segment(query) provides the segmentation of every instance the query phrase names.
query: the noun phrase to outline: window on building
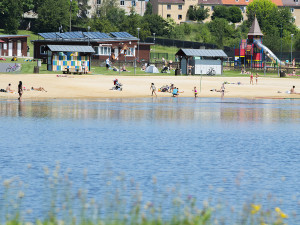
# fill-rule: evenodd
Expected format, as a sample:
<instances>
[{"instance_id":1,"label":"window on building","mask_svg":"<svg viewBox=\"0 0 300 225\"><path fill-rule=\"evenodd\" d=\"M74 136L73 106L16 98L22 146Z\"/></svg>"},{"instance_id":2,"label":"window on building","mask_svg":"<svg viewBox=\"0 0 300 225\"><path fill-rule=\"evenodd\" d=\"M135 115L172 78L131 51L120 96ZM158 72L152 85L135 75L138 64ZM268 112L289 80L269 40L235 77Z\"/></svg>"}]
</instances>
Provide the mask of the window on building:
<instances>
[{"instance_id":1,"label":"window on building","mask_svg":"<svg viewBox=\"0 0 300 225\"><path fill-rule=\"evenodd\" d=\"M101 0L97 0L97 5L100 5L101 4Z\"/></svg>"},{"instance_id":2,"label":"window on building","mask_svg":"<svg viewBox=\"0 0 300 225\"><path fill-rule=\"evenodd\" d=\"M97 10L96 13L99 17L100 15L100 10Z\"/></svg>"},{"instance_id":3,"label":"window on building","mask_svg":"<svg viewBox=\"0 0 300 225\"><path fill-rule=\"evenodd\" d=\"M135 48L128 48L126 51L126 56L135 56Z\"/></svg>"},{"instance_id":4,"label":"window on building","mask_svg":"<svg viewBox=\"0 0 300 225\"><path fill-rule=\"evenodd\" d=\"M98 54L99 55L111 55L111 47L101 47L103 46L99 47Z\"/></svg>"},{"instance_id":5,"label":"window on building","mask_svg":"<svg viewBox=\"0 0 300 225\"><path fill-rule=\"evenodd\" d=\"M167 9L170 10L171 10L171 5L167 5Z\"/></svg>"},{"instance_id":6,"label":"window on building","mask_svg":"<svg viewBox=\"0 0 300 225\"><path fill-rule=\"evenodd\" d=\"M291 13L294 13L294 8L290 8Z\"/></svg>"},{"instance_id":7,"label":"window on building","mask_svg":"<svg viewBox=\"0 0 300 225\"><path fill-rule=\"evenodd\" d=\"M171 18L171 15L169 14L167 14L167 18Z\"/></svg>"},{"instance_id":8,"label":"window on building","mask_svg":"<svg viewBox=\"0 0 300 225\"><path fill-rule=\"evenodd\" d=\"M178 20L182 20L182 15L178 15Z\"/></svg>"},{"instance_id":9,"label":"window on building","mask_svg":"<svg viewBox=\"0 0 300 225\"><path fill-rule=\"evenodd\" d=\"M240 0L235 0L237 2Z\"/></svg>"},{"instance_id":10,"label":"window on building","mask_svg":"<svg viewBox=\"0 0 300 225\"><path fill-rule=\"evenodd\" d=\"M43 46L40 46L40 54L47 54L46 46L45 45L41 45Z\"/></svg>"},{"instance_id":11,"label":"window on building","mask_svg":"<svg viewBox=\"0 0 300 225\"><path fill-rule=\"evenodd\" d=\"M95 53L95 55L99 55L99 47L94 47Z\"/></svg>"},{"instance_id":12,"label":"window on building","mask_svg":"<svg viewBox=\"0 0 300 225\"><path fill-rule=\"evenodd\" d=\"M123 0L121 0L120 3L121 6L124 6L125 5L125 1Z\"/></svg>"},{"instance_id":13,"label":"window on building","mask_svg":"<svg viewBox=\"0 0 300 225\"><path fill-rule=\"evenodd\" d=\"M294 2L298 3L298 0L294 0Z\"/></svg>"},{"instance_id":14,"label":"window on building","mask_svg":"<svg viewBox=\"0 0 300 225\"><path fill-rule=\"evenodd\" d=\"M246 0L244 1L249 2L249 0Z\"/></svg>"},{"instance_id":15,"label":"window on building","mask_svg":"<svg viewBox=\"0 0 300 225\"><path fill-rule=\"evenodd\" d=\"M241 6L240 8L243 14L244 12L245 14L245 8L247 7Z\"/></svg>"},{"instance_id":16,"label":"window on building","mask_svg":"<svg viewBox=\"0 0 300 225\"><path fill-rule=\"evenodd\" d=\"M136 1L134 0L130 3L132 3L132 6L136 6Z\"/></svg>"},{"instance_id":17,"label":"window on building","mask_svg":"<svg viewBox=\"0 0 300 225\"><path fill-rule=\"evenodd\" d=\"M182 10L182 5L178 5L178 10Z\"/></svg>"}]
</instances>

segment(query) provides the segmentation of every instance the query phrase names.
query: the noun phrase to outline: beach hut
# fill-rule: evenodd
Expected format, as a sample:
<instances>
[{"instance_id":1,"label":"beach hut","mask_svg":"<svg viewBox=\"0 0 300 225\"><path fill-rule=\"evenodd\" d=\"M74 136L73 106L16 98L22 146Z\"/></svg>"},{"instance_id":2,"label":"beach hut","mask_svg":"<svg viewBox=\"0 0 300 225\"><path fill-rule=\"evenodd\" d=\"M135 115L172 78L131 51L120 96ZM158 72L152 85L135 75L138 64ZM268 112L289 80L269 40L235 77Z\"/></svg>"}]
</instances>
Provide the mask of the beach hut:
<instances>
[{"instance_id":1,"label":"beach hut","mask_svg":"<svg viewBox=\"0 0 300 225\"><path fill-rule=\"evenodd\" d=\"M47 62L47 69L50 71L62 71L65 73L86 73L90 71L91 61L91 55L96 51L90 46L85 46L63 45L47 45L47 53L48 57Z\"/></svg>"},{"instance_id":2,"label":"beach hut","mask_svg":"<svg viewBox=\"0 0 300 225\"><path fill-rule=\"evenodd\" d=\"M29 55L27 44L27 38L30 36L28 35L0 35L0 56L10 56L25 57L29 56L28 53Z\"/></svg>"},{"instance_id":3,"label":"beach hut","mask_svg":"<svg viewBox=\"0 0 300 225\"><path fill-rule=\"evenodd\" d=\"M223 50L215 49L180 49L175 55L180 61L180 68L182 72L182 74L190 75L203 74L215 75L216 74L222 74L223 72L223 59L228 57L224 51Z\"/></svg>"}]
</instances>

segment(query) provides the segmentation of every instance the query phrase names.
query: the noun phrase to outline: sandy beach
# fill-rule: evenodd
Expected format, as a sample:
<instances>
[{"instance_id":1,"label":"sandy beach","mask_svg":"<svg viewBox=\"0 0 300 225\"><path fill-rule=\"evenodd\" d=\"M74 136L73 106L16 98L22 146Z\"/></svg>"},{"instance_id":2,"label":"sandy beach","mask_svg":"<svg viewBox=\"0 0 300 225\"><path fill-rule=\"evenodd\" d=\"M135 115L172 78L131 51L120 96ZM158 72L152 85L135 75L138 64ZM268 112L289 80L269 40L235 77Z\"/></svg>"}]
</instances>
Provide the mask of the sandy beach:
<instances>
[{"instance_id":1,"label":"sandy beach","mask_svg":"<svg viewBox=\"0 0 300 225\"><path fill-rule=\"evenodd\" d=\"M286 78L272 78L260 76L256 86L254 77L254 85L250 85L250 81L249 77L209 77L205 76L201 78L200 76L115 76L93 75L69 75L66 77L59 77L55 74L0 74L0 89L5 89L10 82L15 93L6 93L0 92L0 99L18 99L17 88L18 82L22 81L24 87L29 91L24 91L23 96L24 100L28 99L79 98L122 98L145 97L151 97L150 85L153 81L157 89L165 85L172 83L179 88L180 93L179 97L193 97L193 86L197 87L199 97L221 97L221 92L211 91L213 88L219 90L223 82L227 82L226 87L225 98L300 98L300 95L286 93L294 85L296 86L295 91L300 93L300 79ZM119 91L111 90L115 77L123 84L123 91ZM32 87L43 87L47 92L36 91L28 90ZM157 92L157 97L170 97L171 93ZM236 84L240 81L240 85ZM201 89L200 86L200 79L201 81Z\"/></svg>"}]
</instances>

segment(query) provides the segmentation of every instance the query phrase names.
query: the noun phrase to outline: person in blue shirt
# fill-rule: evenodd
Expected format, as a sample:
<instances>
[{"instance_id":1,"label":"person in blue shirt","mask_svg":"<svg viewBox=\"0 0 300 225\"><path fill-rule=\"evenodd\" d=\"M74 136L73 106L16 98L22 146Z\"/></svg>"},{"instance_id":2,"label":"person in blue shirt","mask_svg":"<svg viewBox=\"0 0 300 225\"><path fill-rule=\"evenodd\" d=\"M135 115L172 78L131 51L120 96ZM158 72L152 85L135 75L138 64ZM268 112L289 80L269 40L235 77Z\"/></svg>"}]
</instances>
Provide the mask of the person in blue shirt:
<instances>
[{"instance_id":1,"label":"person in blue shirt","mask_svg":"<svg viewBox=\"0 0 300 225\"><path fill-rule=\"evenodd\" d=\"M177 97L178 95L178 90L176 86L173 90L172 95L172 97Z\"/></svg>"}]
</instances>

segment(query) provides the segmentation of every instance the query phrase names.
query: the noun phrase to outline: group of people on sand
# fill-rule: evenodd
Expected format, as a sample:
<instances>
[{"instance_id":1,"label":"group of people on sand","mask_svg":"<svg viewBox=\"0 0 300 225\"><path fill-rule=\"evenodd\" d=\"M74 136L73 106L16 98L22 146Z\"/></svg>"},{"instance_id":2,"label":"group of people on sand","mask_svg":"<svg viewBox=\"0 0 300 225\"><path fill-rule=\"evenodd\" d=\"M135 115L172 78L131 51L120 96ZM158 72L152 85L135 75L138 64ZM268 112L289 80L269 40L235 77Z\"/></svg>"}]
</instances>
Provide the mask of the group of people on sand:
<instances>
[{"instance_id":1,"label":"group of people on sand","mask_svg":"<svg viewBox=\"0 0 300 225\"><path fill-rule=\"evenodd\" d=\"M253 84L253 79L254 77L252 72L250 75L250 84L254 85ZM258 79L259 75L257 72L255 76L256 82L256 86L258 83Z\"/></svg>"},{"instance_id":2,"label":"group of people on sand","mask_svg":"<svg viewBox=\"0 0 300 225\"><path fill-rule=\"evenodd\" d=\"M181 92L179 92L179 88L175 87L172 83L170 90L171 94L172 92L172 97L178 97L179 95L179 93L183 93L183 91ZM157 96L156 92L156 88L154 83L151 83L150 88L151 92L151 96L155 95L156 96ZM197 90L195 86L193 90L195 97L197 97Z\"/></svg>"},{"instance_id":3,"label":"group of people on sand","mask_svg":"<svg viewBox=\"0 0 300 225\"><path fill-rule=\"evenodd\" d=\"M42 87L37 87L39 88L32 87L29 89L27 89L23 86L22 81L19 81L19 83L17 87L17 91L19 95L18 100L21 101L22 97L24 91L31 91L29 90L37 91L48 92ZM6 87L5 92L10 93L15 93L15 90L12 89L12 86L10 82Z\"/></svg>"}]
</instances>

